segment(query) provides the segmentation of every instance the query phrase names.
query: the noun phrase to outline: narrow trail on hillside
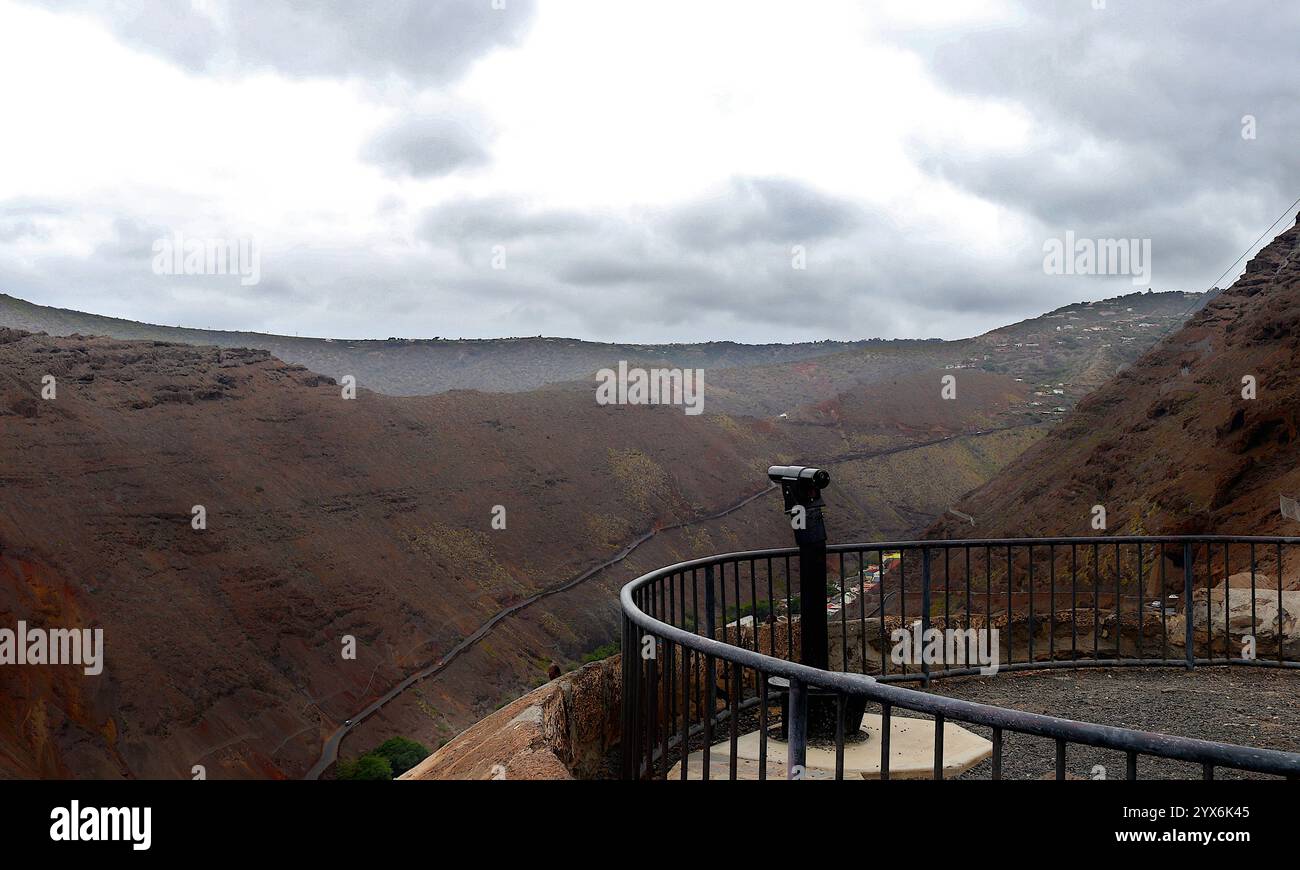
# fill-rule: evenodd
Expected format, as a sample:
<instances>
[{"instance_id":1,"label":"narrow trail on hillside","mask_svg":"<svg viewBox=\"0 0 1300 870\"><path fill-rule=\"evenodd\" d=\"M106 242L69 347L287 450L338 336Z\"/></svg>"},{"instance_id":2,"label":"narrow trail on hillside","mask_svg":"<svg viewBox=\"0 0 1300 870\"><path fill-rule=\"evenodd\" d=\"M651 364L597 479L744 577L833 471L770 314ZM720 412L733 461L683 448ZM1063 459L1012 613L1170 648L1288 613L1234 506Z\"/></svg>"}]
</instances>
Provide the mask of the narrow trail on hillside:
<instances>
[{"instance_id":1,"label":"narrow trail on hillside","mask_svg":"<svg viewBox=\"0 0 1300 870\"><path fill-rule=\"evenodd\" d=\"M741 509L778 488L775 483L718 512L654 529L640 535L609 559L576 575L563 583L533 594L497 612L433 663L410 675L368 705L332 733L323 745L321 755L304 777L309 780L316 780L337 760L339 747L348 733L411 686L444 670L462 654L477 644L500 623L511 616L547 598L572 589L601 572L623 561L640 547L659 534L723 518ZM962 438L979 437L996 433L1042 425L1042 421L985 429L978 433L962 433L876 451L859 451L841 455L824 463L829 466L857 460L882 457L933 446Z\"/></svg>"}]
</instances>

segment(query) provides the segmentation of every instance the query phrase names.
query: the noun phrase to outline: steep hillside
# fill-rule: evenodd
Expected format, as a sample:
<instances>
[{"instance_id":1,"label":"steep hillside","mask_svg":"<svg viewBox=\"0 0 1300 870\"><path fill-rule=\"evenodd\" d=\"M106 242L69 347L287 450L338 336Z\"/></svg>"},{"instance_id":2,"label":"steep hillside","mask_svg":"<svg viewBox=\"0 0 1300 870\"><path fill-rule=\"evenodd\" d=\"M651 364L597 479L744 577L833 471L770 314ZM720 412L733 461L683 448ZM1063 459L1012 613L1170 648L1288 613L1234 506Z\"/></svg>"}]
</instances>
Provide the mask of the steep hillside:
<instances>
[{"instance_id":1,"label":"steep hillside","mask_svg":"<svg viewBox=\"0 0 1300 870\"><path fill-rule=\"evenodd\" d=\"M968 426L988 427L1039 422L1026 403L1032 392L1027 385L1010 377L977 370L957 373L940 369L893 377L840 393L826 401L801 407L788 417L787 424L795 426L825 426L841 429L867 443L889 443L898 438L910 441L959 431ZM942 399L944 376L954 377L954 399Z\"/></svg>"},{"instance_id":2,"label":"steep hillside","mask_svg":"<svg viewBox=\"0 0 1300 870\"><path fill-rule=\"evenodd\" d=\"M0 669L0 771L11 775L185 777L199 763L214 777L301 776L335 727L390 687L451 651L505 609L567 582L639 541L647 541L625 564L504 621L390 719L397 731L435 742L542 678L551 659L572 660L614 637L617 611L612 589L651 561L787 539L774 493L729 513L741 500L765 490L767 464L807 459L873 469L874 495L846 488L832 501L836 533L841 539L914 527L1025 445L972 435L1002 412L968 401L911 441L905 432L886 450L838 456L846 437L836 426L796 426L708 412L695 418L676 408L597 406L589 391L549 390L508 395L457 391L434 397L394 398L363 391L350 401L330 379L257 351L80 337L52 338L0 329L0 626L104 628L107 667L96 677L68 665ZM976 469L966 456L996 456L984 473L910 485L917 468L903 461L915 449ZM492 528L495 507L505 509L506 529ZM356 640L356 659L341 655L348 637ZM41 396L46 376L54 378L54 398ZM691 524L648 540L646 534L683 523ZM206 528L193 528L197 506L205 512ZM994 394L1017 387L1004 376Z\"/></svg>"},{"instance_id":3,"label":"steep hillside","mask_svg":"<svg viewBox=\"0 0 1300 870\"><path fill-rule=\"evenodd\" d=\"M455 393L415 401L363 393L349 402L329 380L260 352L85 339L48 339L5 331L0 350L0 607L7 623L103 625L111 664L103 678L81 678L76 670L4 668L6 719L0 726L16 773L179 775L195 763L219 764L245 776L292 772L314 755L324 723L352 714L358 700L450 647L500 608L599 561L650 527L726 507L775 452L773 441L665 408L599 408L589 396ZM343 635L357 638L357 661L339 658ZM562 632L580 637L591 631L572 613ZM53 673L68 684L48 695L36 684ZM507 529L495 531L490 523L497 504L507 511ZM39 397L45 375L57 378L56 399ZM195 505L206 508L207 530L190 528ZM567 645L544 635L535 639L543 649Z\"/></svg>"},{"instance_id":4,"label":"steep hillside","mask_svg":"<svg viewBox=\"0 0 1300 870\"><path fill-rule=\"evenodd\" d=\"M1300 524L1280 516L1279 495L1300 496L1300 378L1300 220L1250 260L1244 275L1229 289L1212 298L1185 326L1081 402L1063 423L988 483L962 499L961 509L978 519L974 528L954 522L938 523L931 531L934 535L975 536L1094 533L1089 524L1095 504L1107 507L1109 533L1204 533L1297 534ZM1249 380L1256 384L1256 398L1244 394Z\"/></svg>"},{"instance_id":5,"label":"steep hillside","mask_svg":"<svg viewBox=\"0 0 1300 870\"><path fill-rule=\"evenodd\" d=\"M827 355L828 379L801 368L817 361L716 371L762 372L709 397L700 417L672 407L598 406L590 385L572 382L524 392L451 391L432 396L390 397L363 389L350 401L331 378L256 350L72 336L53 338L0 328L0 626L103 627L108 665L98 677L65 665L0 669L0 775L185 777L200 763L215 777L302 776L341 723L412 675L452 656L437 674L414 684L356 729L344 751L401 733L432 745L543 680L552 660L570 665L617 636L616 589L637 573L695 555L787 543L790 534L763 471L771 463L817 462L833 468L829 521L836 541L912 535L1041 437L1051 417L1033 404L1045 386L1018 373L1034 368L1034 342L997 334L963 343L958 357L932 357L936 342L874 343L875 351ZM1051 372L1113 368L1100 332L1088 332ZM782 414L744 415L770 383L792 400ZM957 377L957 399L939 399L944 376ZM1175 300L1149 299L1172 319ZM1009 371L988 371L983 348ZM196 506L205 512L206 529L191 525ZM41 397L45 378L54 377L55 397ZM1089 311L1076 315L1088 324L1110 315ZM497 507L505 510L506 528L493 527ZM356 643L355 659L342 655L349 637Z\"/></svg>"},{"instance_id":6,"label":"steep hillside","mask_svg":"<svg viewBox=\"0 0 1300 870\"><path fill-rule=\"evenodd\" d=\"M1054 419L1125 365L1137 359L1159 339L1182 326L1203 294L1176 292L1146 292L1090 303L1078 303L962 341L868 342L865 347L795 362L739 367L709 373L707 396L711 402L731 412L770 417L789 412L798 405L829 401L848 391L937 368L956 374L969 369L1018 378L1032 389L1026 403L1033 412Z\"/></svg>"}]
</instances>

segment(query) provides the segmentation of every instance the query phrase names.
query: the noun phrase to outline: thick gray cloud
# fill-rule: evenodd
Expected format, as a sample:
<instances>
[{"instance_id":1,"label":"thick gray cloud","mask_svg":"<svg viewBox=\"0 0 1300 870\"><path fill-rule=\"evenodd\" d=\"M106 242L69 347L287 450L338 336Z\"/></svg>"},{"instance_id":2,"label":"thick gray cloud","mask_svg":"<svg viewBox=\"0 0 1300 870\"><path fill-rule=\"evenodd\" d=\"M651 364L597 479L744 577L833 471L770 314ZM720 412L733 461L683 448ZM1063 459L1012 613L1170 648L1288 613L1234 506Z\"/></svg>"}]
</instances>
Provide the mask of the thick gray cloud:
<instances>
[{"instance_id":1,"label":"thick gray cloud","mask_svg":"<svg viewBox=\"0 0 1300 870\"><path fill-rule=\"evenodd\" d=\"M180 0L31 0L41 5L61 11L89 12L102 18L125 44L155 52L193 71L272 69L287 76L356 77L375 78L391 75L420 84L441 84L460 76L476 59L496 47L516 44L527 31L535 11L535 0L511 0L499 9L493 3L462 0L389 0L382 5L354 0L211 0L203 5Z\"/></svg>"},{"instance_id":2,"label":"thick gray cloud","mask_svg":"<svg viewBox=\"0 0 1300 870\"><path fill-rule=\"evenodd\" d=\"M472 243L498 244L521 239L542 236L564 236L595 231L601 223L596 216L555 209L537 209L508 197L456 200L429 211L422 220L421 236L433 245Z\"/></svg>"},{"instance_id":3,"label":"thick gray cloud","mask_svg":"<svg viewBox=\"0 0 1300 870\"><path fill-rule=\"evenodd\" d=\"M535 209L525 202L502 198L455 200L428 212L420 235L430 253L455 248L460 258L438 273L440 289L502 299L527 297L530 316L546 310L550 322L563 310L574 317L585 336L709 339L710 333L770 338L863 337L876 334L933 336L971 331L952 324L968 312L978 312L998 324L1025 310L1035 313L1071 300L1069 295L1054 300L1044 292L1038 248L1025 252L1032 268L1007 276L999 260L950 248L942 250L942 268L935 268L935 240L904 233L884 215L789 179L738 176L711 192L672 208L625 213L586 213ZM795 268L792 247L803 247L807 268ZM503 268L493 268L494 252L504 254Z\"/></svg>"},{"instance_id":4,"label":"thick gray cloud","mask_svg":"<svg viewBox=\"0 0 1300 870\"><path fill-rule=\"evenodd\" d=\"M480 134L466 122L447 117L431 116L416 116L401 119L377 133L364 149L363 158L395 174L424 178L444 176L454 171L484 165L489 161L489 153Z\"/></svg>"},{"instance_id":5,"label":"thick gray cloud","mask_svg":"<svg viewBox=\"0 0 1300 870\"><path fill-rule=\"evenodd\" d=\"M736 178L722 195L692 204L678 211L671 223L672 235L682 244L697 248L716 248L758 241L796 243L843 234L855 224L859 216L856 207L850 202L818 192L796 181L777 178Z\"/></svg>"},{"instance_id":6,"label":"thick gray cloud","mask_svg":"<svg viewBox=\"0 0 1300 870\"><path fill-rule=\"evenodd\" d=\"M916 142L915 155L921 167L976 194L1034 218L1053 234L1069 229L1092 238L1152 238L1158 274L1185 289L1205 289L1300 191L1300 112L1296 112L1296 83L1300 78L1300 5L1257 0L1230 3L1114 2L1099 10L1072 0L1038 0L1021 4L1023 20L1016 26L981 29L936 40L932 34L911 38L943 85L957 92L1019 105L1033 118L1029 147L1010 153L981 152L963 146L956 131L951 142ZM1255 138L1243 138L1249 117L1253 119Z\"/></svg>"},{"instance_id":7,"label":"thick gray cloud","mask_svg":"<svg viewBox=\"0 0 1300 870\"><path fill-rule=\"evenodd\" d=\"M582 210L513 193L508 184L477 185L490 135L438 89L485 52L518 39L532 13L531 4L509 0L506 19L487 2L392 3L383 12L348 3L208 3L233 13L217 21L182 4L127 4L128 14L110 19L121 38L196 70L270 68L288 75L403 79L413 84L413 109L373 135L363 155L395 176L439 180L408 195L386 180L369 237L312 247L295 240L264 256L262 285L154 276L148 270L148 243L205 210L203 201L177 202L169 215L141 214L126 187L113 202L0 202L0 290L44 302L155 321L359 337L564 334L605 340L752 340L968 335L1072 302L1146 289L1125 276L1046 275L1042 243L1072 230L1078 237L1152 239L1154 289L1204 290L1300 191L1300 117L1293 94L1300 75L1300 5L1246 1L1238 3L1112 2L1097 11L1086 0L1024 1L1015 25L892 33L893 44L914 52L943 92L1004 104L1029 121L1027 138L1014 146L997 146L954 125L933 124L909 142L911 160L926 176L999 208L999 232L971 231L968 210L936 218L926 202L880 209L788 176L741 174L668 205ZM75 214L115 230L90 256L50 243L76 234ZM121 4L66 0L46 5L108 11ZM806 269L791 263L795 245L806 248ZM1255 138L1241 136L1246 115L1254 117Z\"/></svg>"},{"instance_id":8,"label":"thick gray cloud","mask_svg":"<svg viewBox=\"0 0 1300 870\"><path fill-rule=\"evenodd\" d=\"M1033 249L1025 254L1033 268L1008 271L999 260L893 230L877 215L862 212L853 224L874 228L807 243L807 270L792 269L789 243L759 237L712 250L681 246L672 235L681 215L701 207L703 199L666 212L626 215L535 211L525 203L502 199L444 206L428 216L420 245L401 253L363 248L263 250L260 285L243 288L235 277L153 275L151 243L185 224L183 213L165 222L146 216L116 218L111 235L86 256L11 258L0 241L0 291L42 303L172 325L346 337L428 336L571 335L604 340L705 341L728 337L755 341L886 336L956 336L975 332L1098 293L1089 278L1061 278L1045 283ZM494 246L504 249L504 268L494 268ZM1133 290L1122 278L1107 296ZM129 216L126 205L96 207Z\"/></svg>"}]
</instances>

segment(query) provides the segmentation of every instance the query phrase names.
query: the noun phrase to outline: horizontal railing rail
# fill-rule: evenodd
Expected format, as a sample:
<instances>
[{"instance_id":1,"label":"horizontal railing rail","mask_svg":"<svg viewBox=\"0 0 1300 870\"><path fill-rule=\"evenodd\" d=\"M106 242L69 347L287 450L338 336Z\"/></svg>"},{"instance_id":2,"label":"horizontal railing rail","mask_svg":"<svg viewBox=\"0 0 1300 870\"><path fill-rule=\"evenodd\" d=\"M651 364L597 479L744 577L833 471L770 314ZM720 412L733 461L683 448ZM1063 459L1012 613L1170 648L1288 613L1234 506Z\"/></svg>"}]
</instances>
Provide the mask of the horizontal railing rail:
<instances>
[{"instance_id":1,"label":"horizontal railing rail","mask_svg":"<svg viewBox=\"0 0 1300 870\"><path fill-rule=\"evenodd\" d=\"M948 697L896 684L989 672L1090 667L1236 665L1299 668L1283 629L1300 593L1282 588L1287 556L1300 538L1217 535L913 541L826 545L826 600L800 601L795 594L800 548L756 550L689 560L648 573L625 586L620 593L623 621L623 776L711 778L716 763L726 763L728 778L767 778L770 769L788 778L844 777L847 745L860 734L857 719L868 704L880 710L874 734L880 752L873 776L892 778L891 723L897 710L932 718L934 744L928 772L935 779L957 771L944 752L945 723L958 722L991 730L991 776L1001 779L1008 733L1055 741L1055 776L1066 779L1069 746L1087 746L1121 753L1128 778L1137 778L1139 759L1148 758L1200 765L1200 776L1213 779L1216 768L1300 778L1300 753L1117 727ZM832 670L795 662L802 608L811 605L828 610ZM939 661L897 662L897 632L936 639L950 630ZM809 743L834 751L833 769L807 765ZM768 758L769 741L783 742L785 761ZM971 661L982 640L995 659ZM770 720L780 700L780 732Z\"/></svg>"}]
</instances>

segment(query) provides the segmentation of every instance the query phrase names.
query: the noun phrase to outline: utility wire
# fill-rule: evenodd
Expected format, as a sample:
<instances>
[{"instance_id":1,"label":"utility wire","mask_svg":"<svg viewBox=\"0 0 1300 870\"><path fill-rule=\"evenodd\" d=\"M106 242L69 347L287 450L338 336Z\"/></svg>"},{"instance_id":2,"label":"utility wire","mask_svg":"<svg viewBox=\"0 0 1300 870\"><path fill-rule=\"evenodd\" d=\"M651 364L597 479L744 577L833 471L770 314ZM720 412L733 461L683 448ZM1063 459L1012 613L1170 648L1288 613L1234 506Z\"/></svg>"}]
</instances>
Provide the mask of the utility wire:
<instances>
[{"instance_id":1,"label":"utility wire","mask_svg":"<svg viewBox=\"0 0 1300 870\"><path fill-rule=\"evenodd\" d=\"M1219 282L1241 262L1282 220L1290 215L1295 207L1300 204L1300 196L1294 202L1285 209L1281 215L1225 270L1213 284L1211 289L1217 289Z\"/></svg>"},{"instance_id":2,"label":"utility wire","mask_svg":"<svg viewBox=\"0 0 1300 870\"><path fill-rule=\"evenodd\" d=\"M1184 317L1204 306L1210 301L1210 297L1218 288L1219 282L1231 272L1282 220L1291 214L1293 209L1300 204L1300 197L1296 198L1270 226L1214 281L1210 289L1206 291L1181 313Z\"/></svg>"}]
</instances>

